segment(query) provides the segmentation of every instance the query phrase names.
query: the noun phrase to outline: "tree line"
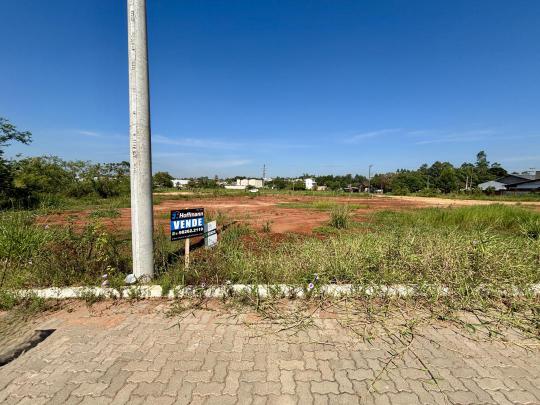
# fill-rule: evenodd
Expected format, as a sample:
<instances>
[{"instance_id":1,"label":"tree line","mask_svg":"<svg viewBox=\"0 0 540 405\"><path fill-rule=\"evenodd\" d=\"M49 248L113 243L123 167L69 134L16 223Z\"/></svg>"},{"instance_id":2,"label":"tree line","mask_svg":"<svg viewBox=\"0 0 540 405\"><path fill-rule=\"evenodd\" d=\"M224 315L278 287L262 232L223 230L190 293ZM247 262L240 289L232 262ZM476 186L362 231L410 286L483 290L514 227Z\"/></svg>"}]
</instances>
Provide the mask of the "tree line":
<instances>
[{"instance_id":1,"label":"tree line","mask_svg":"<svg viewBox=\"0 0 540 405\"><path fill-rule=\"evenodd\" d=\"M32 142L32 134L27 131L20 131L6 119L0 117L0 207L4 208L17 207L31 207L37 205L45 196L58 195L69 197L78 197L92 196L107 198L129 193L130 185L129 172L130 168L129 163L125 161L117 163L94 163L87 161L66 161L58 157L52 156L29 157L20 159L5 159L5 148L13 142L28 144Z\"/></svg>"},{"instance_id":2,"label":"tree line","mask_svg":"<svg viewBox=\"0 0 540 405\"><path fill-rule=\"evenodd\" d=\"M478 184L505 176L508 172L498 163L490 163L487 159L487 154L483 151L479 151L476 156L476 161L473 163L466 162L457 167L448 162L435 161L430 167L426 164L421 165L417 170L410 170L402 169L395 172L379 174L375 174L371 180L372 187L397 194L402 194L413 193L422 191L447 193L463 191L471 191L475 189Z\"/></svg>"},{"instance_id":3,"label":"tree line","mask_svg":"<svg viewBox=\"0 0 540 405\"><path fill-rule=\"evenodd\" d=\"M109 163L94 163L87 161L66 161L56 156L45 156L14 159L5 159L4 149L14 142L29 144L32 140L32 134L27 131L21 131L6 119L0 117L0 207L36 205L44 195L59 195L78 198L89 196L106 198L128 194L130 189L129 162ZM476 156L476 161L472 163L466 162L457 167L448 162L437 161L430 165L424 164L415 170L400 169L395 172L377 173L370 180L361 175L313 175L305 174L296 179L277 177L265 183L266 188L300 190L305 189L303 178L313 177L319 186L325 186L331 190L341 190L351 186L365 189L370 184L373 189L380 189L397 194L403 194L419 192L435 192L448 193L474 189L480 183L506 175L507 171L498 163L490 163L485 152L481 150ZM221 183L217 175L213 178L203 177L191 179L187 187L200 188L218 188ZM156 188L172 187L173 176L166 172L157 172L153 177L153 183ZM224 180L233 183L242 176Z\"/></svg>"},{"instance_id":4,"label":"tree line","mask_svg":"<svg viewBox=\"0 0 540 405\"><path fill-rule=\"evenodd\" d=\"M280 189L305 189L302 179L313 178L319 186L325 186L331 190L342 190L349 187L356 187L361 190L367 189L370 185L372 189L378 189L396 194L404 194L420 192L445 193L474 190L478 184L504 176L508 173L498 162L490 163L485 152L480 150L477 154L475 163L464 162L461 166L456 167L449 162L443 162L437 161L430 165L424 164L415 170L400 169L395 172L377 173L369 179L365 176L357 174L333 175L313 175L305 174L301 176L299 180L294 181L290 179L278 177L267 183L268 186Z\"/></svg>"}]
</instances>

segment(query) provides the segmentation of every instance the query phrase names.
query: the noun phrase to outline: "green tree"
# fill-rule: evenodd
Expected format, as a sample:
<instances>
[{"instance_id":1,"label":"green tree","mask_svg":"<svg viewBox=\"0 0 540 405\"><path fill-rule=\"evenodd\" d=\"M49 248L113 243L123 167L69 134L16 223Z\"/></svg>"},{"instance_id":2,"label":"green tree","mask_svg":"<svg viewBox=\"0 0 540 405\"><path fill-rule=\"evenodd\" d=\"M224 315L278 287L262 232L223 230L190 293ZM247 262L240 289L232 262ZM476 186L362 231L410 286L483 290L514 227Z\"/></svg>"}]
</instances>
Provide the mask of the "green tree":
<instances>
[{"instance_id":1,"label":"green tree","mask_svg":"<svg viewBox=\"0 0 540 405\"><path fill-rule=\"evenodd\" d=\"M476 156L476 173L479 184L486 181L492 180L494 176L489 173L489 161L487 160L487 156L486 152L482 150L482 151L478 152Z\"/></svg>"},{"instance_id":2,"label":"green tree","mask_svg":"<svg viewBox=\"0 0 540 405\"><path fill-rule=\"evenodd\" d=\"M32 134L28 131L20 131L12 124L8 120L4 118L0 117L0 156L2 156L4 152L4 147L9 146L12 141L19 142L25 144L29 144L32 139Z\"/></svg>"},{"instance_id":3,"label":"green tree","mask_svg":"<svg viewBox=\"0 0 540 405\"><path fill-rule=\"evenodd\" d=\"M490 166L488 170L489 174L490 174L496 178L505 177L508 173L499 163L495 162Z\"/></svg>"},{"instance_id":4,"label":"green tree","mask_svg":"<svg viewBox=\"0 0 540 405\"><path fill-rule=\"evenodd\" d=\"M156 188L169 188L173 187L173 181L171 181L175 178L167 172L158 172L154 174L153 179L153 186Z\"/></svg>"},{"instance_id":5,"label":"green tree","mask_svg":"<svg viewBox=\"0 0 540 405\"><path fill-rule=\"evenodd\" d=\"M108 163L92 165L86 176L87 176L86 180L91 182L94 192L103 198L107 198L129 193L130 189L130 163L126 161L124 161L117 163Z\"/></svg>"},{"instance_id":6,"label":"green tree","mask_svg":"<svg viewBox=\"0 0 540 405\"><path fill-rule=\"evenodd\" d=\"M389 173L381 174L377 173L372 177L371 182L372 187L386 191L390 188L392 180L394 173Z\"/></svg>"},{"instance_id":7,"label":"green tree","mask_svg":"<svg viewBox=\"0 0 540 405\"><path fill-rule=\"evenodd\" d=\"M287 187L287 189L296 190L305 190L305 182L301 179L297 179L299 180L296 180L288 182Z\"/></svg>"},{"instance_id":8,"label":"green tree","mask_svg":"<svg viewBox=\"0 0 540 405\"><path fill-rule=\"evenodd\" d=\"M287 180L281 177L277 177L266 183L266 186L270 188L280 189L280 190L288 188L287 187Z\"/></svg>"},{"instance_id":9,"label":"green tree","mask_svg":"<svg viewBox=\"0 0 540 405\"><path fill-rule=\"evenodd\" d=\"M445 193L449 193L458 189L458 181L454 167L446 167L442 169L440 176L438 180L438 185L441 191Z\"/></svg>"},{"instance_id":10,"label":"green tree","mask_svg":"<svg viewBox=\"0 0 540 405\"><path fill-rule=\"evenodd\" d=\"M32 139L31 133L27 131L19 131L16 126L10 123L7 119L0 117L0 206L6 206L10 200L15 200L22 199L27 197L23 190L18 190L14 187L13 180L13 170L12 163L4 158L4 149L14 141L29 145Z\"/></svg>"},{"instance_id":11,"label":"green tree","mask_svg":"<svg viewBox=\"0 0 540 405\"><path fill-rule=\"evenodd\" d=\"M392 192L399 194L405 194L409 192L417 192L421 190L425 187L426 182L424 176L417 171L403 170L404 169L396 171L398 172L393 176L390 184Z\"/></svg>"},{"instance_id":12,"label":"green tree","mask_svg":"<svg viewBox=\"0 0 540 405\"><path fill-rule=\"evenodd\" d=\"M191 179L188 184L188 187L193 188L202 188L209 189L218 188L219 186L215 180L213 179L209 179L208 177L204 176L205 177L194 178L196 179Z\"/></svg>"},{"instance_id":13,"label":"green tree","mask_svg":"<svg viewBox=\"0 0 540 405\"><path fill-rule=\"evenodd\" d=\"M32 157L19 160L13 164L14 171L14 184L16 188L23 189L31 193L37 193L58 194L64 192L68 187L75 180L65 168L65 162L59 158L54 156L45 156L41 157Z\"/></svg>"}]
</instances>

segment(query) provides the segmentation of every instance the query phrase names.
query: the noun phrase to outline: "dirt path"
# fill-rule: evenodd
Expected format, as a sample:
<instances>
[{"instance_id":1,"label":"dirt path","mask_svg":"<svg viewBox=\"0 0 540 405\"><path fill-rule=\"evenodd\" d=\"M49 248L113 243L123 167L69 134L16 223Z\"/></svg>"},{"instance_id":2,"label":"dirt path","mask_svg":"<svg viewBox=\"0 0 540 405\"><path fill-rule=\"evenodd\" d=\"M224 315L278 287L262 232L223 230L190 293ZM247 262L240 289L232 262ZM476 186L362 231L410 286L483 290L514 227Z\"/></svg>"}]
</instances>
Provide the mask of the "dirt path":
<instances>
[{"instance_id":1,"label":"dirt path","mask_svg":"<svg viewBox=\"0 0 540 405\"><path fill-rule=\"evenodd\" d=\"M378 198L388 198L394 200L425 204L431 206L445 207L452 206L463 206L486 205L496 204L509 205L518 205L534 207L536 209L540 209L540 201L525 201L521 202L517 201L484 200L464 199L456 199L433 197L407 196L375 196Z\"/></svg>"}]
</instances>

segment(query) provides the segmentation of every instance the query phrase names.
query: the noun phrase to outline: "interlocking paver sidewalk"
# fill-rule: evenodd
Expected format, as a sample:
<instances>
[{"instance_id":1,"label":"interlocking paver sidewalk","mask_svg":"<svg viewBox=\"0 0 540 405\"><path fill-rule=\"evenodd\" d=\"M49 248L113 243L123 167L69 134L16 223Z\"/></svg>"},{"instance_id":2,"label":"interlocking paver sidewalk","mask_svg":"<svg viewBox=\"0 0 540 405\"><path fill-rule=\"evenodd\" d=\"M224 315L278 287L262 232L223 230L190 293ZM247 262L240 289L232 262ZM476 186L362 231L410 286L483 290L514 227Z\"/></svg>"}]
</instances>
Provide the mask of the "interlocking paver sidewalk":
<instances>
[{"instance_id":1,"label":"interlocking paver sidewalk","mask_svg":"<svg viewBox=\"0 0 540 405\"><path fill-rule=\"evenodd\" d=\"M0 369L0 403L110 404L236 404L357 404L540 404L540 349L527 341L511 343L500 341L470 339L464 332L446 325L426 325L409 346L396 346L386 339L375 339L369 343L363 342L333 319L315 318L314 325L307 329L282 331L275 327L260 328L253 314L233 315L230 311L200 309L172 318L165 315L167 303L146 301L119 305L103 304L90 312L83 305L44 317L39 326L43 328L56 328L56 332L35 348Z\"/></svg>"}]
</instances>

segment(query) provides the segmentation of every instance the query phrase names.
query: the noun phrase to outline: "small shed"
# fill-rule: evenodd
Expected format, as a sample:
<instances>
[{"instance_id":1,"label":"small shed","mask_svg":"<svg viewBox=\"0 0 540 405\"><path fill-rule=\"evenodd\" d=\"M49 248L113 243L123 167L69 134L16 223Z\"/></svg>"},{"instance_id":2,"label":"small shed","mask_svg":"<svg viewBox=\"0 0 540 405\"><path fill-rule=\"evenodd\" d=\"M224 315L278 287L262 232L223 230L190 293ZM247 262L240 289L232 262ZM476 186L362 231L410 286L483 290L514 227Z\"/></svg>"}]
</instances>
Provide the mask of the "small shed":
<instances>
[{"instance_id":1,"label":"small shed","mask_svg":"<svg viewBox=\"0 0 540 405\"><path fill-rule=\"evenodd\" d=\"M173 187L179 188L183 188L187 186L188 185L190 180L188 179L172 179Z\"/></svg>"},{"instance_id":2,"label":"small shed","mask_svg":"<svg viewBox=\"0 0 540 405\"><path fill-rule=\"evenodd\" d=\"M478 184L478 188L479 188L484 191L488 189L493 189L496 191L505 191L507 186L503 183L496 181L489 181L482 183Z\"/></svg>"}]
</instances>

